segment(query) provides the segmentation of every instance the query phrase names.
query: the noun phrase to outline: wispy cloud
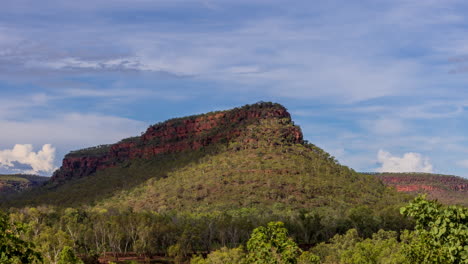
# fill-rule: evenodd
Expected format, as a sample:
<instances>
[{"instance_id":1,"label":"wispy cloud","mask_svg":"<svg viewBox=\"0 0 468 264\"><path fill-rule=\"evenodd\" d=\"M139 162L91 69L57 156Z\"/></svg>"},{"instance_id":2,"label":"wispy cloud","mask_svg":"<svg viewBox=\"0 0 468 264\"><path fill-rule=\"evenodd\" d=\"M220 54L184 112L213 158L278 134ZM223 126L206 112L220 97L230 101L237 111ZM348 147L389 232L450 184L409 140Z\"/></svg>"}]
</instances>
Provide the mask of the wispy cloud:
<instances>
[{"instance_id":1,"label":"wispy cloud","mask_svg":"<svg viewBox=\"0 0 468 264\"><path fill-rule=\"evenodd\" d=\"M3 92L0 101L0 125L12 128L1 132L3 148L9 148L16 143L40 145L51 142L60 156L68 148L104 143L139 133L146 124L136 119L160 121L169 116L194 112L222 105L236 105L262 100L278 101L287 105L298 119L311 140L339 155L346 164L361 170L374 168L375 154L379 149L400 153L415 152L430 156L435 168L449 170L453 160L463 160L468 144L462 132L467 130L466 110L468 93L465 88L468 78L467 74L447 74L452 69L464 70L465 62L453 62L448 59L468 55L466 3L458 0L436 1L383 0L377 5L371 1L355 3L340 1L296 1L287 5L277 0L163 1L138 0L96 1L23 0L2 2L0 29L0 88Z\"/></svg>"}]
</instances>

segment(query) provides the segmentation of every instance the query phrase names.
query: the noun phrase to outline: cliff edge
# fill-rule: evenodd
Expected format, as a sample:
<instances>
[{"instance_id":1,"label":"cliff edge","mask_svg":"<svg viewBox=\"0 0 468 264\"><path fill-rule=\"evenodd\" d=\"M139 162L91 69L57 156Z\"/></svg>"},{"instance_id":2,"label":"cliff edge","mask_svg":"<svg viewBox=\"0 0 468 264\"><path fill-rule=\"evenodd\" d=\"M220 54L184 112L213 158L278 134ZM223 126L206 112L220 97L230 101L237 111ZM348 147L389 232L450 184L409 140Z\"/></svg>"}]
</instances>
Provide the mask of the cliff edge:
<instances>
[{"instance_id":1,"label":"cliff edge","mask_svg":"<svg viewBox=\"0 0 468 264\"><path fill-rule=\"evenodd\" d=\"M61 168L55 172L51 178L51 182L61 182L71 179L84 177L94 173L99 170L112 167L127 161L135 159L148 159L169 153L173 153L200 149L213 144L226 143L239 136L243 133L243 129L249 125L256 124L266 119L281 119L288 124L292 123L291 117L286 108L279 104L261 102L253 105L248 105L230 110L209 113L205 114L173 119L150 126L141 136L124 139L115 144L94 147L70 152L63 160ZM294 143L303 143L303 136L299 126L285 126L283 131L279 131L281 139ZM255 138L251 138L246 141L255 141Z\"/></svg>"}]
</instances>

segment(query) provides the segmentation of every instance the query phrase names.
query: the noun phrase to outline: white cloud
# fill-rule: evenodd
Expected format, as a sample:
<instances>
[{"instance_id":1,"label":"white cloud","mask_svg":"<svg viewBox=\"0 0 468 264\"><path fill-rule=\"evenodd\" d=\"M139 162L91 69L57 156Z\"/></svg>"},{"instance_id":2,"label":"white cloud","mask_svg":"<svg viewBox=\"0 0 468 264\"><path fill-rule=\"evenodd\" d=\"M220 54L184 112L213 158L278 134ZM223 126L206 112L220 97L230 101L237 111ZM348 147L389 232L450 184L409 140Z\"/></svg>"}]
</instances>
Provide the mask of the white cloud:
<instances>
[{"instance_id":1,"label":"white cloud","mask_svg":"<svg viewBox=\"0 0 468 264\"><path fill-rule=\"evenodd\" d=\"M116 31L115 26L104 23L92 23L92 28L73 31L71 38L77 40L65 47L55 44L52 48L34 49L34 57L28 49L13 60L23 62L15 67L32 70L58 71L67 70L72 72L125 71L166 72L176 75L193 76L203 79L225 81L238 91L240 86L270 88L262 92L269 95L303 99L324 97L338 101L359 101L384 96L390 96L410 93L424 84L423 70L428 64L412 59L407 59L393 55L393 49L407 48L405 44L420 37L409 30L395 35L394 24L402 18L419 18L424 14L424 21L433 21L446 13L453 17L451 10L437 11L435 4L406 4L398 2L393 4L394 8L360 8L355 11L355 5L344 5L330 16L326 5L317 5L317 13L324 13L320 16L311 16L307 19L298 19L294 16L287 16L229 21L227 29L213 30L188 27L185 23L169 22L171 30L158 26L141 26L120 27ZM132 7L139 6L149 10L178 6L170 1L163 5L141 0ZM54 4L55 8L79 10L90 5L81 4ZM102 50L89 45L89 39L102 40L100 46L109 54L103 59L99 56ZM384 19L371 25L367 22L377 14ZM223 5L219 3L221 10L231 7L226 0ZM260 1L252 7L261 4L271 6L271 1ZM31 32L32 36L26 36L30 42L39 38ZM48 30L48 39L55 39L53 31ZM402 43L402 34L407 34L410 39ZM85 57L75 50L86 49ZM109 7L122 8L119 4L114 3ZM303 1L304 9L309 5ZM11 66L10 59L5 65ZM444 20L439 23L452 23ZM68 32L59 32L66 36ZM79 49L73 43L79 43ZM83 27L90 26L84 22ZM118 0L123 3L129 0Z\"/></svg>"},{"instance_id":2,"label":"white cloud","mask_svg":"<svg viewBox=\"0 0 468 264\"><path fill-rule=\"evenodd\" d=\"M464 160L461 160L455 163L457 164L457 165L464 168L468 168L468 159Z\"/></svg>"},{"instance_id":3,"label":"white cloud","mask_svg":"<svg viewBox=\"0 0 468 264\"><path fill-rule=\"evenodd\" d=\"M198 78L240 84L234 86L237 91L241 87L270 87L263 92L273 95L294 98L317 98L324 97L334 100L357 101L384 96L408 93L420 84L420 65L414 61L380 56L383 52L374 45L366 46L368 39L355 36L351 33L356 31L342 28L343 24L319 27L305 27L301 22L284 19L267 19L241 24L235 29L209 34L205 32L143 32L128 33L120 42L134 51L142 70L170 72L179 75L195 76ZM365 46L366 56L354 54L348 50L361 49ZM368 29L368 24L360 29ZM184 45L188 40L192 45ZM341 35L344 39L335 39Z\"/></svg>"},{"instance_id":4,"label":"white cloud","mask_svg":"<svg viewBox=\"0 0 468 264\"><path fill-rule=\"evenodd\" d=\"M68 113L51 117L31 120L12 120L0 119L0 127L4 127L9 128L0 130L0 138L3 140L0 143L0 148L9 148L8 142L27 142L33 145L41 145L45 142L50 142L51 145L56 146L57 151L49 145L44 145L42 150L34 154L31 145L17 145L12 149L7 149L0 152L0 168L8 169L6 171L19 171L23 173L39 173L42 175L50 175L60 163L62 157L71 150L74 150L97 145L114 143L124 138L138 135L148 127L147 123L126 118L97 114ZM57 156L57 160L53 161L52 155Z\"/></svg>"},{"instance_id":5,"label":"white cloud","mask_svg":"<svg viewBox=\"0 0 468 264\"><path fill-rule=\"evenodd\" d=\"M391 153L381 150L379 150L378 155L378 161L382 166L375 171L382 172L429 172L429 173L433 172L433 167L428 158L421 155L422 154L412 152L406 153L401 157L396 156L392 156Z\"/></svg>"},{"instance_id":6,"label":"white cloud","mask_svg":"<svg viewBox=\"0 0 468 264\"><path fill-rule=\"evenodd\" d=\"M0 150L0 166L7 169L17 171L24 173L31 173L35 174L44 173L51 173L57 168L54 166L55 154L55 148L51 144L47 144L43 145L42 149L37 152L33 152L33 146L30 144L17 144L11 149ZM27 166L31 168L21 168Z\"/></svg>"}]
</instances>

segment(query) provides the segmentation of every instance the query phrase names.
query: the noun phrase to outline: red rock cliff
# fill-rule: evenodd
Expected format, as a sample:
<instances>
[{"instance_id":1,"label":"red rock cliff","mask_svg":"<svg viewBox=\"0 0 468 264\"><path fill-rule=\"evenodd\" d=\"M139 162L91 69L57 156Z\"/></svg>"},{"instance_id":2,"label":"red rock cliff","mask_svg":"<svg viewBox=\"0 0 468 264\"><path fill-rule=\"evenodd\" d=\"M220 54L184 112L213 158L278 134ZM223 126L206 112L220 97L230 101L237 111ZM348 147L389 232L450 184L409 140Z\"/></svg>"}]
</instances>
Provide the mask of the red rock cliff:
<instances>
[{"instance_id":1,"label":"red rock cliff","mask_svg":"<svg viewBox=\"0 0 468 264\"><path fill-rule=\"evenodd\" d=\"M437 199L441 202L447 204L457 204L468 205L468 180L464 178L455 176L423 173L381 173L375 175L380 178L384 184L393 187L398 191L416 194L417 193L425 193L432 199Z\"/></svg>"},{"instance_id":2,"label":"red rock cliff","mask_svg":"<svg viewBox=\"0 0 468 264\"><path fill-rule=\"evenodd\" d=\"M290 115L282 105L268 103L258 103L226 111L169 120L149 127L145 133L138 137L125 139L115 144L96 147L72 152L65 156L61 168L52 175L51 181L60 182L65 180L89 175L101 169L115 166L119 163L137 158L151 158L161 154L179 152L190 150L196 150L214 143L227 142L241 134L243 128L247 125L259 123L261 119L285 119L291 123ZM300 128L295 125L283 132L282 136L295 143L302 143L302 134Z\"/></svg>"}]
</instances>

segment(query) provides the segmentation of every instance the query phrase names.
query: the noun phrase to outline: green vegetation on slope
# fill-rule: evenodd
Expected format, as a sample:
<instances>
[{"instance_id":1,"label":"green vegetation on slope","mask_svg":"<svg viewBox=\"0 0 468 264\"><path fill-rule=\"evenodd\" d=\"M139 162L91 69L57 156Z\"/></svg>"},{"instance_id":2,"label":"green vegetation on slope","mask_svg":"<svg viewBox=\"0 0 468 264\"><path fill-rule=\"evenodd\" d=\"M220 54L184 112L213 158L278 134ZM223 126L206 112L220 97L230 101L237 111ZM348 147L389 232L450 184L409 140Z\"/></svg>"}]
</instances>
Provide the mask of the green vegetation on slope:
<instances>
[{"instance_id":1,"label":"green vegetation on slope","mask_svg":"<svg viewBox=\"0 0 468 264\"><path fill-rule=\"evenodd\" d=\"M101 205L105 207L126 206L136 209L158 210L197 210L201 211L244 207L281 206L293 209L319 207L348 208L355 204L372 205L385 201L398 202L405 197L389 190L373 176L359 174L348 168L337 163L335 159L322 150L310 144L291 144L276 134L287 125L281 120L263 120L261 125L249 126L241 136L220 151L211 155L207 155L194 162L168 172L166 177L154 178L132 190L123 192L110 199L105 200Z\"/></svg>"},{"instance_id":2,"label":"green vegetation on slope","mask_svg":"<svg viewBox=\"0 0 468 264\"><path fill-rule=\"evenodd\" d=\"M354 227L361 238L369 238L380 229L399 231L412 227L412 222L399 214L398 209L410 197L385 186L380 180L371 175L362 175L340 164L329 154L312 144L305 142L298 143L298 137L290 131L299 131L289 118L272 117L255 119L236 127L239 132L229 140L221 140L196 150L167 153L145 159L127 160L84 177L72 177L62 182L52 182L4 201L4 207L9 207L11 218L26 222L31 228L27 238L39 245L46 262L54 263L60 259L60 252L71 253L70 248L79 256L86 256L92 259L111 251L115 259L120 254L136 253L149 258L155 255L169 255L186 261L192 254L206 253L224 247L231 248L246 244L253 229L272 221L282 221L296 242L306 248L329 239ZM305 261L316 259L313 254L301 256Z\"/></svg>"},{"instance_id":3,"label":"green vegetation on slope","mask_svg":"<svg viewBox=\"0 0 468 264\"><path fill-rule=\"evenodd\" d=\"M126 207L138 210L152 210L160 212L171 210L184 211L208 211L249 207L276 207L293 209L319 207L331 207L335 210L346 210L359 204L374 207L384 207L398 204L409 199L405 195L397 193L385 187L378 179L370 175L363 175L337 163L334 158L314 145L306 143L300 144L293 143L287 132L294 126L289 119L260 119L258 124L252 124L243 128L241 135L228 143L213 144L195 151L187 151L157 156L151 159L137 159L125 162L115 167L98 171L92 175L60 184L52 183L9 201L8 205L13 206L52 204L64 206L97 205L101 208L117 208Z\"/></svg>"},{"instance_id":4,"label":"green vegetation on slope","mask_svg":"<svg viewBox=\"0 0 468 264\"><path fill-rule=\"evenodd\" d=\"M45 185L3 200L3 207L11 207L36 206L46 204L65 206L81 206L92 205L101 200L110 197L114 194L125 190L129 190L139 185L152 178L156 179L166 177L167 173L172 170L189 163L197 160L201 157L215 150L216 146L206 149L190 152L162 155L152 159L139 159L124 163L112 168L100 171L87 177L70 180L63 184L50 182Z\"/></svg>"},{"instance_id":5,"label":"green vegetation on slope","mask_svg":"<svg viewBox=\"0 0 468 264\"><path fill-rule=\"evenodd\" d=\"M260 125L248 126L243 134L228 145L219 145L217 150L209 155L201 156L195 161L168 171L159 177L153 177L135 188L125 190L100 203L100 207L117 207L122 206L137 209L154 210L158 211L173 210L181 211L190 210L206 211L244 207L264 207L281 206L292 209L330 206L336 209L346 209L357 204L370 205L389 202L394 204L402 201L405 197L389 190L373 176L361 175L346 167L339 164L324 151L310 144L293 144L280 136L282 130L290 126L285 120L268 119L262 121ZM147 174L143 171L128 173L137 169L131 165L127 168L111 169L96 174L95 178L115 177L115 174L140 175Z\"/></svg>"},{"instance_id":6,"label":"green vegetation on slope","mask_svg":"<svg viewBox=\"0 0 468 264\"><path fill-rule=\"evenodd\" d=\"M466 209L446 209L432 203L417 200L404 211L416 220L399 214L399 207L411 197L385 186L377 177L358 173L340 164L329 154L312 144L300 142L294 133L299 131L286 114L274 117L261 118L235 124L226 124L209 132L210 136L228 129L236 129L235 137L227 137L199 149L167 153L145 159L126 160L86 176L66 178L63 182L51 182L3 201L5 207L9 207L10 221L26 223L29 230L21 234L21 240L35 242L46 263L81 263L96 263L98 256L117 261L120 255L131 255L144 262L169 257L177 263L187 261L195 254L194 263L250 263L270 259L269 263L405 263L409 260L418 261L435 252L432 256L442 256L441 261L445 261L453 256L457 259L464 256L466 237ZM101 146L73 153L72 155L102 155L110 146ZM418 224L415 232L403 231L413 229L415 220ZM132 143L140 137L124 139ZM172 120L176 125L186 118Z\"/></svg>"}]
</instances>

